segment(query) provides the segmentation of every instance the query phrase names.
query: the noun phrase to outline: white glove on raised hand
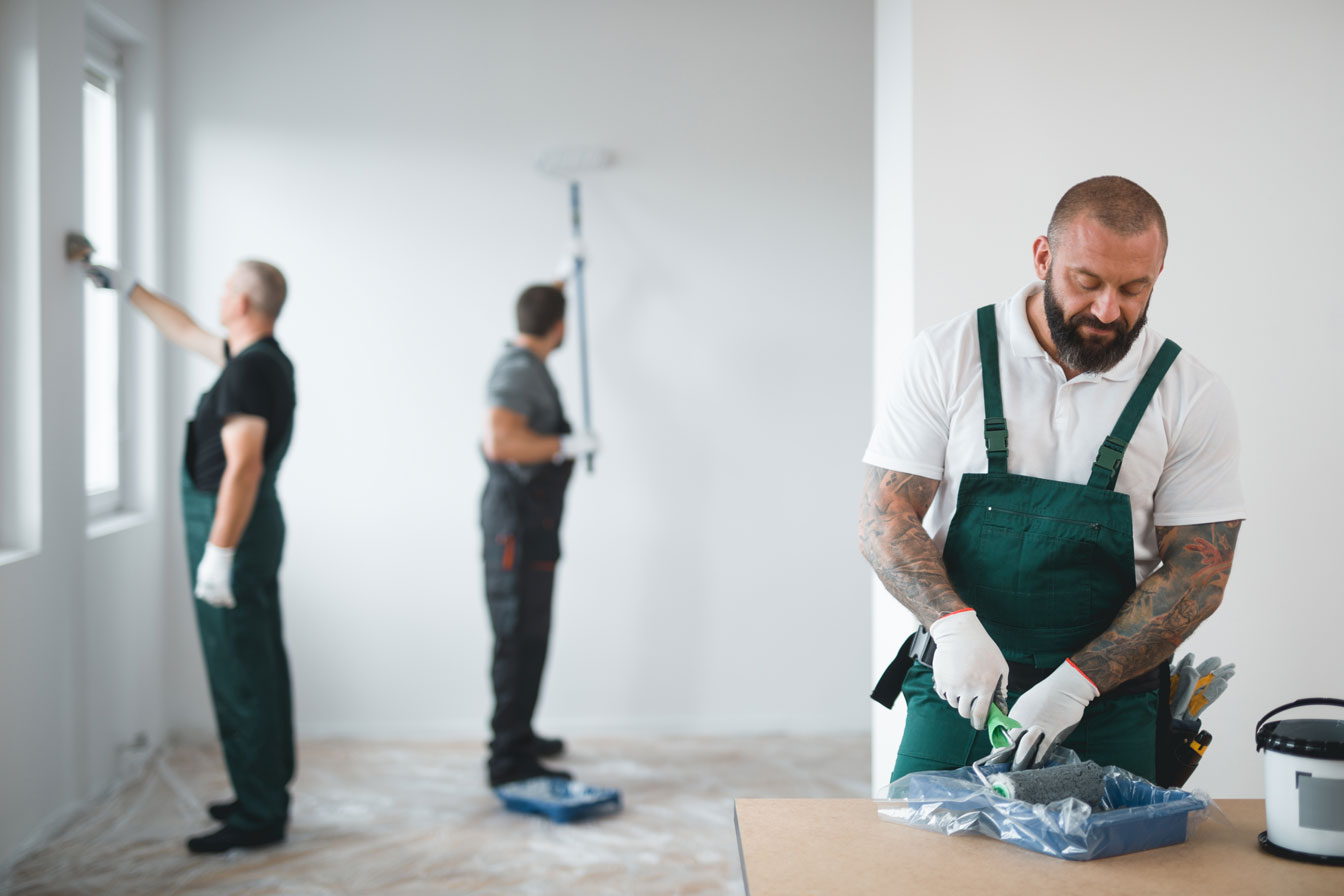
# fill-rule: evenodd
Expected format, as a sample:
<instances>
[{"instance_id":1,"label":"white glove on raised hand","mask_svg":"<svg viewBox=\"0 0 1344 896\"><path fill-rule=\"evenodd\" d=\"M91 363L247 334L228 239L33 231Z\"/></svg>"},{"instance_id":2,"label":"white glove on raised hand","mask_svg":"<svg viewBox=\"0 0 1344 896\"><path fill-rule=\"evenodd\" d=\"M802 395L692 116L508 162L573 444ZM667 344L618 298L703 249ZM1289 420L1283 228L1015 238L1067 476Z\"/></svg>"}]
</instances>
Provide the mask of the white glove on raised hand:
<instances>
[{"instance_id":1,"label":"white glove on raised hand","mask_svg":"<svg viewBox=\"0 0 1344 896\"><path fill-rule=\"evenodd\" d=\"M560 436L560 448L555 457L556 462L588 455L595 454L601 445L595 433L585 431Z\"/></svg>"},{"instance_id":2,"label":"white glove on raised hand","mask_svg":"<svg viewBox=\"0 0 1344 896\"><path fill-rule=\"evenodd\" d=\"M195 596L214 607L230 609L235 608L235 601L231 586L233 561L235 553L234 548L223 548L207 542L203 556L197 570Z\"/></svg>"},{"instance_id":3,"label":"white glove on raised hand","mask_svg":"<svg viewBox=\"0 0 1344 896\"><path fill-rule=\"evenodd\" d=\"M1049 676L1025 692L1010 708L1009 716L1023 726L1008 733L1016 739L1012 769L1018 771L1042 765L1058 743L1064 740L1078 725L1088 704L1100 694L1099 688L1070 660L1066 660Z\"/></svg>"},{"instance_id":4,"label":"white glove on raised hand","mask_svg":"<svg viewBox=\"0 0 1344 896\"><path fill-rule=\"evenodd\" d=\"M86 277L97 287L106 289L119 290L119 283L122 278L122 273L119 269L89 263L85 263L84 268Z\"/></svg>"},{"instance_id":5,"label":"white glove on raised hand","mask_svg":"<svg viewBox=\"0 0 1344 896\"><path fill-rule=\"evenodd\" d=\"M556 267L555 275L556 279L567 283L573 279L578 261L584 259L586 265L586 249L581 239L573 239L566 254L562 256Z\"/></svg>"},{"instance_id":6,"label":"white glove on raised hand","mask_svg":"<svg viewBox=\"0 0 1344 896\"><path fill-rule=\"evenodd\" d=\"M100 265L85 263L84 267L86 277L98 288L113 290L123 297L127 297L134 289L136 284L135 280L126 276L124 272L118 269Z\"/></svg>"},{"instance_id":7,"label":"white glove on raised hand","mask_svg":"<svg viewBox=\"0 0 1344 896\"><path fill-rule=\"evenodd\" d=\"M937 646L933 661L934 691L977 729L984 729L991 704L995 698L1006 699L1008 676L1008 665L1001 651L979 621L973 608L944 615L930 626L929 632Z\"/></svg>"}]
</instances>

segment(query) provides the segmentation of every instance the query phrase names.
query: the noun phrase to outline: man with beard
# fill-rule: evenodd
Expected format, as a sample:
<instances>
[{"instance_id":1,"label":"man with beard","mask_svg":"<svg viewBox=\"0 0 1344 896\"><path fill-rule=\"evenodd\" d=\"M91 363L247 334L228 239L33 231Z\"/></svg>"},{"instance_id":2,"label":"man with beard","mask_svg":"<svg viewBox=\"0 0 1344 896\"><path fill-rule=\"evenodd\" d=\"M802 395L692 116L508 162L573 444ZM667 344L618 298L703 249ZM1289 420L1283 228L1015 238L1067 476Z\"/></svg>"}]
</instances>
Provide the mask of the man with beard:
<instances>
[{"instance_id":1,"label":"man with beard","mask_svg":"<svg viewBox=\"0 0 1344 896\"><path fill-rule=\"evenodd\" d=\"M1165 730L1167 664L1174 651L1221 603L1244 510L1238 475L1238 436L1230 392L1205 366L1144 324L1168 244L1163 210L1145 189L1121 177L1099 177L1073 186L1058 203L1046 233L1032 244L1036 279L1008 299L930 329L916 339L863 457L868 467L860 511L859 546L885 586L921 623L877 686L873 697L888 706L902 693L908 702L907 720L892 779L914 771L958 768L992 752L985 724L993 704L1023 725L992 761L1012 761L1015 769L1039 766L1060 743L1087 758L1154 779Z\"/></svg>"}]
</instances>

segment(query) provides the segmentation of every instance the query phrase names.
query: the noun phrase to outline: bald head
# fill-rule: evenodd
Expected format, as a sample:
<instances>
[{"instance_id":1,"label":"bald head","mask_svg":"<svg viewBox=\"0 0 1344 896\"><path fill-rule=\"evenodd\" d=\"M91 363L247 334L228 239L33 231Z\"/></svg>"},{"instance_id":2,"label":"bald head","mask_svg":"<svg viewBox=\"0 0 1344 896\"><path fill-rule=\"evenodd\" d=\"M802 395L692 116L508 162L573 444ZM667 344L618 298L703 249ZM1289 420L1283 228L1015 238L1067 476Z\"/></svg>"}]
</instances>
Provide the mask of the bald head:
<instances>
[{"instance_id":1,"label":"bald head","mask_svg":"<svg viewBox=\"0 0 1344 896\"><path fill-rule=\"evenodd\" d=\"M1080 217L1092 218L1108 230L1120 236L1138 236L1156 226L1160 235L1163 256L1167 246L1167 231L1164 213L1154 197L1138 184L1119 176L1103 176L1087 180L1074 186L1067 191L1056 206L1047 231L1047 240L1056 250L1063 245L1072 224Z\"/></svg>"},{"instance_id":2,"label":"bald head","mask_svg":"<svg viewBox=\"0 0 1344 896\"><path fill-rule=\"evenodd\" d=\"M250 306L256 311L273 319L277 318L284 304L287 293L286 279L277 267L265 261L250 259L240 262L238 270L242 277L241 285Z\"/></svg>"}]
</instances>

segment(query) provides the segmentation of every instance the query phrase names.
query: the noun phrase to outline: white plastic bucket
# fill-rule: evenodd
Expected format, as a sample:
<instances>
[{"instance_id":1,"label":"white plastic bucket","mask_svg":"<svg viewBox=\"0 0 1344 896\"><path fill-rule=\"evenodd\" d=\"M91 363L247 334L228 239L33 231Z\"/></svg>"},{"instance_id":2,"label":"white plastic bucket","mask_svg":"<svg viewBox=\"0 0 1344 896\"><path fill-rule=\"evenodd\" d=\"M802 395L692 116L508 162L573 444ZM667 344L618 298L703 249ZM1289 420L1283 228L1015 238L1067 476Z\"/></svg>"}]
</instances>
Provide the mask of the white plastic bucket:
<instances>
[{"instance_id":1,"label":"white plastic bucket","mask_svg":"<svg viewBox=\"0 0 1344 896\"><path fill-rule=\"evenodd\" d=\"M1266 724L1271 717L1285 710L1308 705L1344 706L1344 701L1330 698L1308 698L1278 707L1262 718L1256 728L1257 751L1263 749L1265 754L1265 782L1268 849L1306 860L1344 864L1344 720L1324 719L1287 719Z\"/></svg>"}]
</instances>

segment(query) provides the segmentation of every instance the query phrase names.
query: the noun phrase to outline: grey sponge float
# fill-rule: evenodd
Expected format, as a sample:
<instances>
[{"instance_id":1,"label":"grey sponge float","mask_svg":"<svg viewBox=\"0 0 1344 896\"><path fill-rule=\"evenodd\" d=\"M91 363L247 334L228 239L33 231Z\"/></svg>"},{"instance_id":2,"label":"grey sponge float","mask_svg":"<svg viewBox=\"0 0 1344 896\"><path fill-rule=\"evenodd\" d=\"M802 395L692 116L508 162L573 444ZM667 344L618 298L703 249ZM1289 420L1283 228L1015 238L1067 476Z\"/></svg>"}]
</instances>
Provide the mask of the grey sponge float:
<instances>
[{"instance_id":1,"label":"grey sponge float","mask_svg":"<svg viewBox=\"0 0 1344 896\"><path fill-rule=\"evenodd\" d=\"M1104 793L1104 770L1094 762L1086 761L1081 763L1064 765L1014 772L999 773L988 776L988 784L1002 796L1031 803L1046 804L1075 796L1095 809L1099 807Z\"/></svg>"}]
</instances>

